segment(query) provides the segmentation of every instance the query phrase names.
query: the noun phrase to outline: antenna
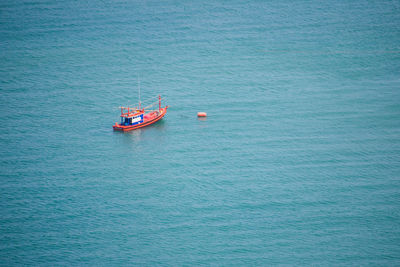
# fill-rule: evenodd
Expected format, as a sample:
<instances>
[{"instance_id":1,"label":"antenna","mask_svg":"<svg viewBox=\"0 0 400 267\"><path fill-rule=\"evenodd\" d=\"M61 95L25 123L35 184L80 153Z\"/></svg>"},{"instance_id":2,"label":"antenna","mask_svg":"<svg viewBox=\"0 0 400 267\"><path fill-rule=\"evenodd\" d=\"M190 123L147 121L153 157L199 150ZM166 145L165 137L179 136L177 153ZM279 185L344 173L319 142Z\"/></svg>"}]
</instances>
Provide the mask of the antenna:
<instances>
[{"instance_id":1,"label":"antenna","mask_svg":"<svg viewBox=\"0 0 400 267\"><path fill-rule=\"evenodd\" d=\"M138 74L138 88L139 102L139 109L141 109L141 101L140 86L140 79Z\"/></svg>"}]
</instances>

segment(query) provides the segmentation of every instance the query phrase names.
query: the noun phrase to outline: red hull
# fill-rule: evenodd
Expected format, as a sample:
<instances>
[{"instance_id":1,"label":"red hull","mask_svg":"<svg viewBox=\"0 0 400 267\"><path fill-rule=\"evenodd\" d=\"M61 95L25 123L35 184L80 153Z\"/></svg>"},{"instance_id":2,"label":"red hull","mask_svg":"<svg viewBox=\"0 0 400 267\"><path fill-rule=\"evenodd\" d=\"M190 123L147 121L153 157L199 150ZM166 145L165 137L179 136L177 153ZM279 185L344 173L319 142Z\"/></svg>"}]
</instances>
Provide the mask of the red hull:
<instances>
[{"instance_id":1,"label":"red hull","mask_svg":"<svg viewBox=\"0 0 400 267\"><path fill-rule=\"evenodd\" d=\"M157 117L149 119L150 120L144 120L144 122L136 125L128 125L128 126L117 124L113 125L113 129L117 131L121 131L126 132L124 131L129 131L144 127L152 124L158 121L164 117L167 111L168 106L165 107L160 109L160 113Z\"/></svg>"}]
</instances>

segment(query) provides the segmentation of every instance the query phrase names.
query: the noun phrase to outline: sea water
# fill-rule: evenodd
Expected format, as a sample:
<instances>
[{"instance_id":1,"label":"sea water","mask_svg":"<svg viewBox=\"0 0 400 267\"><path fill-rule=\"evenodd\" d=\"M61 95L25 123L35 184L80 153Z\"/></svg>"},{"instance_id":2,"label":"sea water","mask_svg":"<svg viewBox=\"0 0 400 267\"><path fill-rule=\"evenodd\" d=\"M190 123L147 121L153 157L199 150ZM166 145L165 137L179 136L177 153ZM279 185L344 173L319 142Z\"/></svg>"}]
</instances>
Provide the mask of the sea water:
<instances>
[{"instance_id":1,"label":"sea water","mask_svg":"<svg viewBox=\"0 0 400 267\"><path fill-rule=\"evenodd\" d=\"M400 257L400 1L44 1L38 1L3 1L0 5L0 262L4 266L25 265L127 265L214 266L275 265L364 265L399 266ZM151 126L127 133L113 132L112 125L119 120L119 106L134 105L138 102L138 79L144 104L156 101L159 94L170 108L163 120ZM208 118L199 121L196 116L199 111L208 112Z\"/></svg>"}]
</instances>

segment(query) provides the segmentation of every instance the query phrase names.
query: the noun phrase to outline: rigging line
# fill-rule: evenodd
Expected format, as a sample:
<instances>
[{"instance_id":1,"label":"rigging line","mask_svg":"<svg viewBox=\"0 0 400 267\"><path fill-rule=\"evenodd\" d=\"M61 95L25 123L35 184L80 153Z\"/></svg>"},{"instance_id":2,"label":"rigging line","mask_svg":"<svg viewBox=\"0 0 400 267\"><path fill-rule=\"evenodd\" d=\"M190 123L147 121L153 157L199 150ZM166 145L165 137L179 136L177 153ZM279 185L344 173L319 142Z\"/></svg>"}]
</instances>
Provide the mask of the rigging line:
<instances>
[{"instance_id":1,"label":"rigging line","mask_svg":"<svg viewBox=\"0 0 400 267\"><path fill-rule=\"evenodd\" d=\"M152 99L157 100L153 102L147 101L146 102L150 102L150 104L157 103L158 103L158 97L154 97L156 98L150 98L147 100L154 100ZM162 97L161 100L165 100L166 98L167 97ZM145 101L143 101L144 102L145 104Z\"/></svg>"},{"instance_id":2,"label":"rigging line","mask_svg":"<svg viewBox=\"0 0 400 267\"><path fill-rule=\"evenodd\" d=\"M151 96L152 97L148 97L145 101L142 102L148 101L154 99L156 99L157 98L158 100L158 95L157 97Z\"/></svg>"},{"instance_id":3,"label":"rigging line","mask_svg":"<svg viewBox=\"0 0 400 267\"><path fill-rule=\"evenodd\" d=\"M154 102L149 104L146 108L150 107L159 103L158 99L157 101ZM165 99L163 98L162 98L163 100Z\"/></svg>"},{"instance_id":4,"label":"rigging line","mask_svg":"<svg viewBox=\"0 0 400 267\"><path fill-rule=\"evenodd\" d=\"M158 96L157 98L153 98L153 99L157 99L157 101L151 103L147 106L142 109L145 109L149 108L151 107L157 104L158 104L159 100L158 102ZM132 110L136 108L132 106L130 106L132 105L128 102L127 106L123 108L125 108L130 107ZM166 97L162 97L161 100L165 101L167 99ZM121 106L119 107L115 109L120 109L123 107ZM149 99L151 99L150 97Z\"/></svg>"},{"instance_id":5,"label":"rigging line","mask_svg":"<svg viewBox=\"0 0 400 267\"><path fill-rule=\"evenodd\" d=\"M158 102L154 102L154 103L149 105L142 109L148 109L156 105L158 105Z\"/></svg>"},{"instance_id":6,"label":"rigging line","mask_svg":"<svg viewBox=\"0 0 400 267\"><path fill-rule=\"evenodd\" d=\"M159 102L155 102L155 103L149 105L144 108L145 109L147 109L157 104Z\"/></svg>"},{"instance_id":7,"label":"rigging line","mask_svg":"<svg viewBox=\"0 0 400 267\"><path fill-rule=\"evenodd\" d=\"M148 97L146 100L142 101L139 100L140 103L146 103L150 102L151 105L152 104L158 103L159 99L158 100L158 96L156 97ZM129 106L136 105L130 101L128 101L127 106ZM161 97L161 100L164 101L169 98L165 97ZM155 100L156 101L152 102L151 101Z\"/></svg>"},{"instance_id":8,"label":"rigging line","mask_svg":"<svg viewBox=\"0 0 400 267\"><path fill-rule=\"evenodd\" d=\"M149 97L151 98L148 98L144 101L142 102L144 103L152 101L153 99L157 99L153 97Z\"/></svg>"}]
</instances>

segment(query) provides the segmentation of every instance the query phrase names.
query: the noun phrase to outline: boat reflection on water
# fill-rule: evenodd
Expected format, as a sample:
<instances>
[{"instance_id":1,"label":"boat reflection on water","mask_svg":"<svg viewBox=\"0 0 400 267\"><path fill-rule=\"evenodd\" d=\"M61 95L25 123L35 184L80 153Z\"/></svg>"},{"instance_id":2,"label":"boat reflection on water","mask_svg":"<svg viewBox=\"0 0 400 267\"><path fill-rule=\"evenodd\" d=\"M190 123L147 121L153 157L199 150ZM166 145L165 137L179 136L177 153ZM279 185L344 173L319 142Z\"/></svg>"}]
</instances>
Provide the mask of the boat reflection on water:
<instances>
[{"instance_id":1,"label":"boat reflection on water","mask_svg":"<svg viewBox=\"0 0 400 267\"><path fill-rule=\"evenodd\" d=\"M137 129L133 131L126 132L120 131L113 131L115 135L119 136L122 138L120 140L125 144L123 145L129 147L130 145L145 141L150 141L154 142L158 140L162 139L162 132L164 132L166 128L166 123L163 119L159 121L146 127Z\"/></svg>"}]
</instances>

